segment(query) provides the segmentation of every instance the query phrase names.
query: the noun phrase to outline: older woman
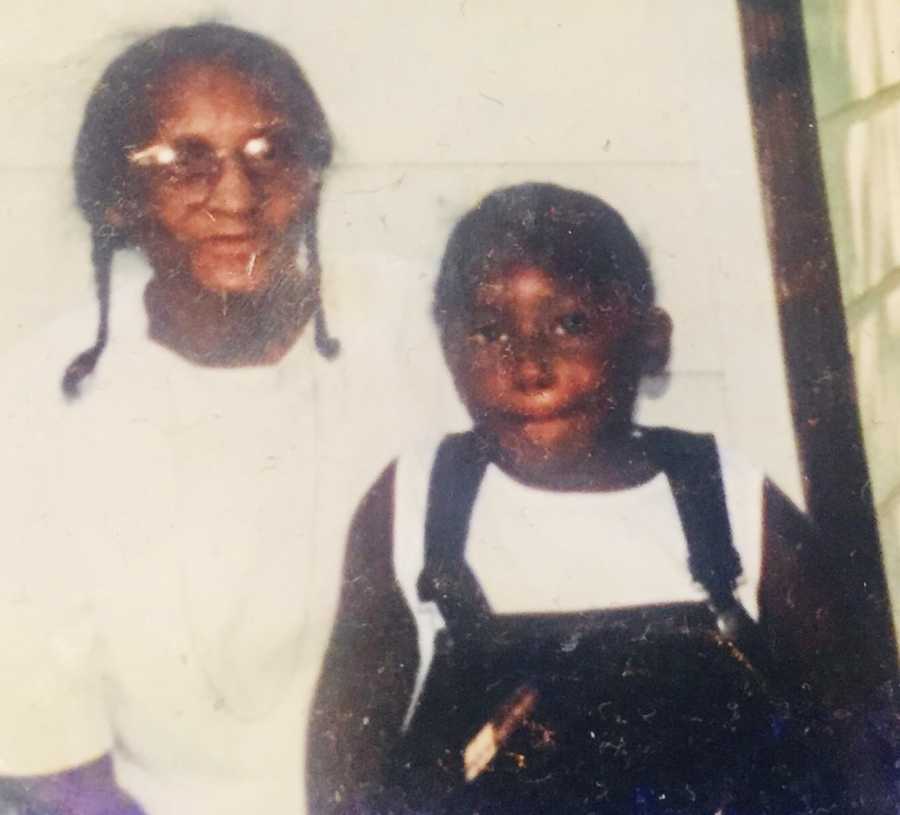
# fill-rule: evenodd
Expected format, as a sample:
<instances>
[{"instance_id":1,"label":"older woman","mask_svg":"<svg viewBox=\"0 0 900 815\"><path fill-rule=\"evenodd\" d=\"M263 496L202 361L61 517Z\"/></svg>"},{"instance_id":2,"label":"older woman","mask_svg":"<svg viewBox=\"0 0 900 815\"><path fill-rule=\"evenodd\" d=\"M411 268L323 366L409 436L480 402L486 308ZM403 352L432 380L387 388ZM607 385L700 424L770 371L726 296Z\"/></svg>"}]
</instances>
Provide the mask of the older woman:
<instances>
[{"instance_id":1,"label":"older woman","mask_svg":"<svg viewBox=\"0 0 900 815\"><path fill-rule=\"evenodd\" d=\"M99 310L95 343L82 352L94 314L67 317L2 366L6 496L0 610L0 801L65 813L116 812L139 808L148 813L296 812L302 807L300 738L318 662L318 642L328 632L311 597L322 588L313 564L331 561L313 554L323 367L338 349L325 328L320 297L316 223L322 175L331 158L331 135L316 96L290 54L265 38L221 24L164 30L130 47L110 65L89 100L75 156L77 200L90 228Z\"/></svg>"}]
</instances>

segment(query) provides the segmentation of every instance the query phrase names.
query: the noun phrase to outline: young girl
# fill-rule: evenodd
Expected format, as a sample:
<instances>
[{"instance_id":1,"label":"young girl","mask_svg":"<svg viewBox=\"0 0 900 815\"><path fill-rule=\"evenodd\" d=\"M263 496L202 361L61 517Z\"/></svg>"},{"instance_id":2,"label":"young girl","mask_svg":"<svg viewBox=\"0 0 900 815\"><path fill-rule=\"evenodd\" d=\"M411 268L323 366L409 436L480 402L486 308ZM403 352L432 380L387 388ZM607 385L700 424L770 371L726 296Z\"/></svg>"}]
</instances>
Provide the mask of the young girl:
<instances>
[{"instance_id":1,"label":"young girl","mask_svg":"<svg viewBox=\"0 0 900 815\"><path fill-rule=\"evenodd\" d=\"M784 687L813 679L829 638L828 574L804 518L772 484L718 448L711 437L635 425L633 415L640 377L659 373L667 363L671 322L656 303L647 259L618 212L594 197L548 184L529 184L493 192L459 222L448 243L436 289L435 313L447 362L474 423L473 430L402 458L384 473L357 512L346 561L343 597L309 730L308 786L315 813L336 812L800 812L829 799L832 776L804 742L805 697L783 695Z\"/></svg>"},{"instance_id":2,"label":"young girl","mask_svg":"<svg viewBox=\"0 0 900 815\"><path fill-rule=\"evenodd\" d=\"M129 47L109 66L88 101L75 156L76 199L88 224L99 307L68 315L0 364L3 443L4 524L0 597L0 806L21 801L21 812L112 813L140 808L148 813L302 812L299 741L330 619L318 619L313 549L323 416L341 415L337 403L322 407L335 349L322 321L316 229L319 193L333 151L329 128L312 88L289 52L263 37L224 25L206 24L162 31ZM351 377L343 373L337 394L352 405Z\"/></svg>"}]
</instances>

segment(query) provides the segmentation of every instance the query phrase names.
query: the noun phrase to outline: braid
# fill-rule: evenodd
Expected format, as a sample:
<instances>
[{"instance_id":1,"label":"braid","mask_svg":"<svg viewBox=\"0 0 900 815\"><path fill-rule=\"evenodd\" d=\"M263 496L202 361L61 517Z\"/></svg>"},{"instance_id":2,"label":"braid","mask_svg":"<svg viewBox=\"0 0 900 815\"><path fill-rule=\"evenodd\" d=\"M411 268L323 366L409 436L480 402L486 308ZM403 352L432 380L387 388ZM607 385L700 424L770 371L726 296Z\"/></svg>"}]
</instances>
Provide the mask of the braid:
<instances>
[{"instance_id":1,"label":"braid","mask_svg":"<svg viewBox=\"0 0 900 815\"><path fill-rule=\"evenodd\" d=\"M74 399L78 397L81 383L94 369L107 343L110 306L111 274L112 259L117 247L117 234L108 227L102 227L92 230L92 261L94 272L94 278L99 308L99 317L95 342L90 348L80 353L67 367L62 380L62 389L66 399Z\"/></svg>"},{"instance_id":2,"label":"braid","mask_svg":"<svg viewBox=\"0 0 900 815\"><path fill-rule=\"evenodd\" d=\"M317 350L325 359L332 359L337 356L340 350L340 342L329 334L321 294L321 267L318 249L317 206L307 220L304 237L308 256L309 270L316 295L317 301L314 317L314 339Z\"/></svg>"}]
</instances>

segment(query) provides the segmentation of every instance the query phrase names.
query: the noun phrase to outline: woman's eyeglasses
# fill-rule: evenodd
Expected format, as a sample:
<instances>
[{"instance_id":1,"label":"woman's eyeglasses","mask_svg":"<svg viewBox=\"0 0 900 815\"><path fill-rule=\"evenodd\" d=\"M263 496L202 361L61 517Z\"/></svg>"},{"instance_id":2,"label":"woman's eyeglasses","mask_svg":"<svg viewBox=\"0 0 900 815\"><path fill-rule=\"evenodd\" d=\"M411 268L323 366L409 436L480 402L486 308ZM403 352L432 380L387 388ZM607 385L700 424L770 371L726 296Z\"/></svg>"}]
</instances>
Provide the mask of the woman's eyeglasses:
<instances>
[{"instance_id":1,"label":"woman's eyeglasses","mask_svg":"<svg viewBox=\"0 0 900 815\"><path fill-rule=\"evenodd\" d=\"M254 136L235 150L217 149L204 139L192 137L154 144L131 151L127 158L133 166L151 173L167 183L174 184L208 196L222 175L225 159L233 153L251 182L262 184L269 182L285 173L296 171L303 163L303 155L297 136L288 130L284 129Z\"/></svg>"}]
</instances>

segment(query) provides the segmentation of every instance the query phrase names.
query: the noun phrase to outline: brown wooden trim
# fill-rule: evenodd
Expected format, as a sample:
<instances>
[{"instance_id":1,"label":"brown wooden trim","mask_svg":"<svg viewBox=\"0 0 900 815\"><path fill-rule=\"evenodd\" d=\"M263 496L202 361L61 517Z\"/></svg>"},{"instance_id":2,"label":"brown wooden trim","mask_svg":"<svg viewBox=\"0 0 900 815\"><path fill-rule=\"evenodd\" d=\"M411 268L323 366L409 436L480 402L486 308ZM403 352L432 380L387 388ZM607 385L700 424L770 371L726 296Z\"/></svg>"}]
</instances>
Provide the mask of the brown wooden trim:
<instances>
[{"instance_id":1,"label":"brown wooden trim","mask_svg":"<svg viewBox=\"0 0 900 815\"><path fill-rule=\"evenodd\" d=\"M867 464L863 446L852 360L849 349L822 168L800 0L738 0L746 73L771 262L773 269L792 413L809 512L822 532L823 557L830 558L845 590L840 616L846 620L853 650L845 658L859 661L859 674L877 682L895 676L897 657Z\"/></svg>"}]
</instances>

